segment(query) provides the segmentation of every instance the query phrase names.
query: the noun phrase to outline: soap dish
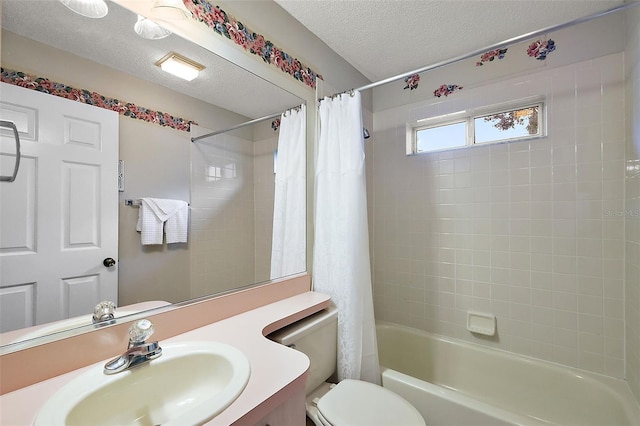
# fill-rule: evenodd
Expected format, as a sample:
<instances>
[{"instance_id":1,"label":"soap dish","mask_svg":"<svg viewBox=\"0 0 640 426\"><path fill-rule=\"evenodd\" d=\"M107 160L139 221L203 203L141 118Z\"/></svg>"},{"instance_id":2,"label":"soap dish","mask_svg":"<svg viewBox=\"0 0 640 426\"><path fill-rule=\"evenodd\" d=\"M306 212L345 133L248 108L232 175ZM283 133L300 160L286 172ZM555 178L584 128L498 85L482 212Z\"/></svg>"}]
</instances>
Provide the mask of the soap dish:
<instances>
[{"instance_id":1,"label":"soap dish","mask_svg":"<svg viewBox=\"0 0 640 426\"><path fill-rule=\"evenodd\" d=\"M489 336L494 336L496 331L496 317L492 314L474 311L467 311L467 328L470 332L475 333L481 334Z\"/></svg>"}]
</instances>

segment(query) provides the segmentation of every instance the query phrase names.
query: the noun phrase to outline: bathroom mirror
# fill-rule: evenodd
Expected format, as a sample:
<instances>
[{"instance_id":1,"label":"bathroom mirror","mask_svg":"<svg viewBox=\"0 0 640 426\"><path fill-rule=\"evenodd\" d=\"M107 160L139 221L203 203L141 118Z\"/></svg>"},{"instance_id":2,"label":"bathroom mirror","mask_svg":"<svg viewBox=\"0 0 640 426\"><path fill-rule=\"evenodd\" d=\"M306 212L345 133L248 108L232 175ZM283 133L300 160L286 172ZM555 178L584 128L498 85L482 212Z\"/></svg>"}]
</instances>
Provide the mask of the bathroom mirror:
<instances>
[{"instance_id":1,"label":"bathroom mirror","mask_svg":"<svg viewBox=\"0 0 640 426\"><path fill-rule=\"evenodd\" d=\"M278 113L304 103L303 99L175 34L159 40L144 40L133 31L138 15L113 2L108 2L109 13L102 19L89 19L71 12L60 1L38 1L2 0L2 67L57 81L78 89L85 89L154 110L159 110L214 131L226 129L250 120ZM244 236L253 246L238 247L232 234L225 240L218 239L218 249L215 253L199 250L200 239L190 231L188 243L157 246L141 246L139 233L135 231L139 207L125 204L125 200L146 197L191 200L191 156L196 144L215 146L216 140L205 140L191 144L191 133L122 116L118 117L120 140L119 159L124 161L124 191L119 193L118 206L119 261L117 267L119 304L128 315L127 305L145 310L168 303L175 304L227 292L269 280L268 259L268 235L272 220L264 206L270 205L264 192L273 176L274 152L278 135L268 120L229 133L230 137L243 139L244 149L261 158L248 158L235 172L235 184L244 181L252 188L243 187L241 203L235 200L231 192L227 198L217 198L216 206L240 205L254 215L251 232L257 237ZM162 72L154 63L171 50L207 66L194 81L188 82ZM208 262L207 257L247 251L247 247L255 252L262 265L244 265L257 272L236 279L233 271L216 271L214 265L225 266L224 259ZM19 344L19 349L68 336L70 331L51 326L51 333ZM65 304L59 311L85 313L87 308L76 310ZM90 331L94 327L73 325L76 332ZM197 264L198 284L194 286L193 264ZM249 170L249 163L261 164L262 170ZM235 215L225 212L222 221L232 221ZM221 237L213 230L202 232L213 238ZM2 338L1 345L11 344L14 340ZM46 326L46 322L34 320L33 325ZM236 158L230 152L222 161ZM261 200L260 209L252 200Z\"/></svg>"}]
</instances>

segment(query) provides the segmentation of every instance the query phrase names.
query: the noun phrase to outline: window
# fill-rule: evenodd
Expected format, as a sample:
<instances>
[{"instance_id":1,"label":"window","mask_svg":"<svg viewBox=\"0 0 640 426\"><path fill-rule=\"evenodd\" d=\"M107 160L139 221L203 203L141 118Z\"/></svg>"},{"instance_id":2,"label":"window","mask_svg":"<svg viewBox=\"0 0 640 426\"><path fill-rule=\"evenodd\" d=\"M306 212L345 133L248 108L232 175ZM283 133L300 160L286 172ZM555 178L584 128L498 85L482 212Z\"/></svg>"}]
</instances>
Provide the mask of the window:
<instances>
[{"instance_id":1,"label":"window","mask_svg":"<svg viewBox=\"0 0 640 426\"><path fill-rule=\"evenodd\" d=\"M209 182L217 181L225 179L231 179L236 178L236 162L232 162L221 166L208 166L206 173L206 180Z\"/></svg>"},{"instance_id":2,"label":"window","mask_svg":"<svg viewBox=\"0 0 640 426\"><path fill-rule=\"evenodd\" d=\"M521 104L512 104L508 106L484 108L469 112L465 111L427 119L419 120L416 125L408 126L407 155L459 148L469 146L544 137L544 106L543 102ZM420 125L426 122L428 125Z\"/></svg>"},{"instance_id":3,"label":"window","mask_svg":"<svg viewBox=\"0 0 640 426\"><path fill-rule=\"evenodd\" d=\"M467 135L467 126L466 121L461 122L438 125L421 129L416 131L416 152L418 153L461 147L466 145Z\"/></svg>"},{"instance_id":4,"label":"window","mask_svg":"<svg viewBox=\"0 0 640 426\"><path fill-rule=\"evenodd\" d=\"M515 109L474 117L474 143L478 144L534 137L540 137L539 120L541 105L537 104L531 106Z\"/></svg>"}]
</instances>

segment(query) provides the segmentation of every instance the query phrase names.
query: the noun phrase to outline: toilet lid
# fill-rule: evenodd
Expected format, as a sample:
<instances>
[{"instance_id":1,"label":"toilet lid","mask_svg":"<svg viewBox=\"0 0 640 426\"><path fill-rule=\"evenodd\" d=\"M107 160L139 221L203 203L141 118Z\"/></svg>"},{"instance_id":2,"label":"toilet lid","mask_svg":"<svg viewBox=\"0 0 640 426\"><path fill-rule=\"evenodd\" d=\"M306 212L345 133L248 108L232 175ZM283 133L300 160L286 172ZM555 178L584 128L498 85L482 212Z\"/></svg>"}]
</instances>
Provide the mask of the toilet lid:
<instances>
[{"instance_id":1,"label":"toilet lid","mask_svg":"<svg viewBox=\"0 0 640 426\"><path fill-rule=\"evenodd\" d=\"M336 426L354 426L358 425L369 426L425 426L424 420L415 407L396 394L380 386L367 382L346 379L342 381L318 401L317 406L318 410L327 421Z\"/></svg>"}]
</instances>

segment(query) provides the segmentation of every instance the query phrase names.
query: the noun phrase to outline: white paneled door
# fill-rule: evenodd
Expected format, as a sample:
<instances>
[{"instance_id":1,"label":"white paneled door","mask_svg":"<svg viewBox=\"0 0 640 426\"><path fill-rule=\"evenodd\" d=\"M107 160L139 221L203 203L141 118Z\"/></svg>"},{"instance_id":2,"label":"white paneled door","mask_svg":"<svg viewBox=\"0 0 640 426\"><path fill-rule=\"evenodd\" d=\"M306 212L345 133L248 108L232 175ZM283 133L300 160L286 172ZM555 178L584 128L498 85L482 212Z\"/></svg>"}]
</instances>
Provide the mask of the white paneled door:
<instances>
[{"instance_id":1,"label":"white paneled door","mask_svg":"<svg viewBox=\"0 0 640 426\"><path fill-rule=\"evenodd\" d=\"M118 258L118 199L117 180L118 140L118 113L16 86L0 83L0 119L14 122L20 134L22 157L15 182L0 182L0 331L7 331L90 313L100 300L117 301L117 265L107 266ZM16 158L13 134L3 129L0 135L0 175L11 175Z\"/></svg>"}]
</instances>

